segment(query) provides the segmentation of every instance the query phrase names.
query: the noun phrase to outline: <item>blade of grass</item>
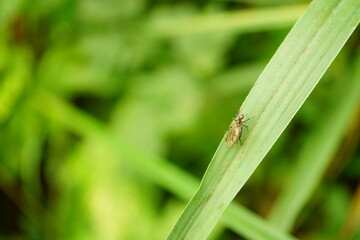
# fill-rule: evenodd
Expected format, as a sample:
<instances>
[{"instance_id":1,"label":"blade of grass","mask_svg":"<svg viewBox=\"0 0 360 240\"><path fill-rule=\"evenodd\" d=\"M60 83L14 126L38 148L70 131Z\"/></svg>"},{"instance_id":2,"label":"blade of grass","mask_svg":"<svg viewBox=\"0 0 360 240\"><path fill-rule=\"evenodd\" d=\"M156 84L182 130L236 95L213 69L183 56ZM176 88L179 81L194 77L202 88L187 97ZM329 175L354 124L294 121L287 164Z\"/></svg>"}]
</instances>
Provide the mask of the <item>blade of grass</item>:
<instances>
[{"instance_id":1,"label":"blade of grass","mask_svg":"<svg viewBox=\"0 0 360 240\"><path fill-rule=\"evenodd\" d=\"M339 95L342 98L336 98L336 102L332 106L328 114L323 114L322 119L318 119L319 126L309 138L299 155L298 161L294 168L294 173L283 191L276 202L270 214L269 219L275 226L284 231L289 231L292 227L299 213L316 188L330 163L341 142L343 136L348 126L349 122L354 115L358 106L360 99L360 80L359 82L360 71L354 76L343 83L343 89L340 90ZM358 61L358 69L360 70L360 61Z\"/></svg>"},{"instance_id":2,"label":"blade of grass","mask_svg":"<svg viewBox=\"0 0 360 240\"><path fill-rule=\"evenodd\" d=\"M215 13L208 16L198 16L179 19L175 19L168 17L167 18L155 19L150 23L150 28L160 36L167 37L211 32L218 31L234 31L243 33L277 29L287 27L291 27L292 25L306 9L307 5L300 4L293 6L286 6L267 8L242 10L237 12Z\"/></svg>"},{"instance_id":3,"label":"blade of grass","mask_svg":"<svg viewBox=\"0 0 360 240\"><path fill-rule=\"evenodd\" d=\"M341 230L339 232L338 236L334 237L335 240L350 239L359 239L355 237L360 231L360 184L358 184L356 191L349 207L348 214L348 215L343 225ZM360 158L356 160L360 161Z\"/></svg>"},{"instance_id":4,"label":"blade of grass","mask_svg":"<svg viewBox=\"0 0 360 240\"><path fill-rule=\"evenodd\" d=\"M296 113L311 92L358 24L360 19L360 0L316 0L309 7L305 14L295 25L267 66L257 81L241 107L241 112L253 117L248 123L250 132L243 139L243 144L232 149L225 146L223 139L214 156L205 174L200 187L180 218L167 239L171 240L186 239L190 240L194 239L199 240L206 239L223 212L251 175Z\"/></svg>"},{"instance_id":5,"label":"blade of grass","mask_svg":"<svg viewBox=\"0 0 360 240\"><path fill-rule=\"evenodd\" d=\"M122 157L133 169L160 186L168 190L181 199L188 201L195 192L199 184L199 180L188 174L172 164L159 157L144 153L140 151L135 147L129 146L129 143L113 135L109 129L92 117L76 109L55 96L46 92L42 91L34 95L33 107L39 111L43 115L59 124L68 128L76 133L86 137L99 139L115 153ZM232 204L225 213L222 219L225 225L237 233L249 239L268 239L287 240L296 239L285 233L280 232L268 224L264 220L245 208L237 204Z\"/></svg>"}]
</instances>

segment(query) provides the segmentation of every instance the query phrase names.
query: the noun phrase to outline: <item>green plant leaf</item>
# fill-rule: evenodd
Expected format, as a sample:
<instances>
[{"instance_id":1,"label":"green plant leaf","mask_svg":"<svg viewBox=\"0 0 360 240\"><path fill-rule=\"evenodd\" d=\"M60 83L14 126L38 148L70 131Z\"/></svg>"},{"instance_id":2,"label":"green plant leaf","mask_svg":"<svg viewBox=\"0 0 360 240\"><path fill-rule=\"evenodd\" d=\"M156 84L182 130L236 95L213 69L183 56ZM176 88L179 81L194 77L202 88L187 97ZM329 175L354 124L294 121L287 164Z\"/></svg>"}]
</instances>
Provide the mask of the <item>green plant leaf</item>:
<instances>
[{"instance_id":1,"label":"green plant leaf","mask_svg":"<svg viewBox=\"0 0 360 240\"><path fill-rule=\"evenodd\" d=\"M175 226L168 239L173 240L183 239L192 240L205 240L226 208L255 170L280 135L309 95L358 24L360 19L360 2L356 0L316 0L309 7L304 16L300 18L271 60L257 81L240 109L244 113L253 118L248 122L249 132L243 138L243 144L230 148L226 147L223 139L212 160L205 174L200 187Z\"/></svg>"},{"instance_id":2,"label":"green plant leaf","mask_svg":"<svg viewBox=\"0 0 360 240\"><path fill-rule=\"evenodd\" d=\"M277 29L291 26L305 10L307 5L303 4L291 6L270 7L261 9L257 8L231 12L219 13L212 13L208 15L189 17L178 19L174 19L174 17L163 17L154 19L150 24L151 29L160 36L170 37L171 36L178 36L219 31L234 31L243 33Z\"/></svg>"}]
</instances>

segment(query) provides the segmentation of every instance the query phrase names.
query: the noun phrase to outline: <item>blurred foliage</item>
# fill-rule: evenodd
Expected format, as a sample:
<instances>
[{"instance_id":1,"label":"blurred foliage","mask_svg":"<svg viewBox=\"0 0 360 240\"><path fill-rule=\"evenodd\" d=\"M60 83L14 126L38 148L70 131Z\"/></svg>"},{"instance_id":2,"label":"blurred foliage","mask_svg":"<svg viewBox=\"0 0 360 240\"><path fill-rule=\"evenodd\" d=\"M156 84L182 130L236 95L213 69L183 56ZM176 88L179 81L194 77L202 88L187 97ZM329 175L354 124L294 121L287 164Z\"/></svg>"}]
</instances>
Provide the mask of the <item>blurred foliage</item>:
<instances>
[{"instance_id":1,"label":"blurred foliage","mask_svg":"<svg viewBox=\"0 0 360 240\"><path fill-rule=\"evenodd\" d=\"M146 161L156 161L158 155L200 179L230 121L256 79L289 30L294 20L283 20L282 24L245 30L240 27L228 28L221 25L207 32L184 33L186 25L176 25L177 19L198 17L249 9L253 11L267 7L276 7L288 1L180 1L134 0L130 1L68 0L46 1L5 0L0 2L0 205L3 213L0 222L0 239L165 239L186 204L145 176L158 174L146 168ZM360 34L357 30L313 93L255 173L236 200L262 216L266 216L287 179L299 151L319 125L317 119L341 97L337 93L352 72L360 79L358 55ZM359 209L360 146L359 104L344 133L323 181L299 216L293 234L302 239L359 239L359 216L352 213L351 209ZM103 141L99 134L99 130L51 103L42 93L53 95L70 104L87 120L96 120L123 145L117 152L107 146L114 140ZM184 32L174 37L153 29L158 20L173 22L172 31ZM134 161L121 153L130 147L143 154L143 159L135 167L128 163ZM232 231L220 229L213 237L219 239L240 239ZM85 130L81 133L49 115L58 114L75 126Z\"/></svg>"}]
</instances>

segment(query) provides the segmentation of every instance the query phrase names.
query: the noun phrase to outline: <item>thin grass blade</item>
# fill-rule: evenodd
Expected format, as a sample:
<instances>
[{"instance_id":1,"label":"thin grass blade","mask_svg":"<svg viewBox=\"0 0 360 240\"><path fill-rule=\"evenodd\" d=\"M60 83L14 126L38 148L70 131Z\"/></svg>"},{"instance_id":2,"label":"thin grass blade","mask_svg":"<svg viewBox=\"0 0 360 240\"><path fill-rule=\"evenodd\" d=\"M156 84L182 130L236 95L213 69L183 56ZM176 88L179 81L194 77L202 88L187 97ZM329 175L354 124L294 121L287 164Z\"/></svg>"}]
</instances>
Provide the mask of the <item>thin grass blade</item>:
<instances>
[{"instance_id":1,"label":"thin grass blade","mask_svg":"<svg viewBox=\"0 0 360 240\"><path fill-rule=\"evenodd\" d=\"M249 124L249 132L243 139L243 145L232 148L226 147L223 139L212 160L205 174L200 187L180 218L167 240L199 240L206 239L224 211L263 159L309 95L358 24L360 20L360 0L316 0L311 4L306 12L295 25L257 81L239 111L253 117Z\"/></svg>"}]
</instances>

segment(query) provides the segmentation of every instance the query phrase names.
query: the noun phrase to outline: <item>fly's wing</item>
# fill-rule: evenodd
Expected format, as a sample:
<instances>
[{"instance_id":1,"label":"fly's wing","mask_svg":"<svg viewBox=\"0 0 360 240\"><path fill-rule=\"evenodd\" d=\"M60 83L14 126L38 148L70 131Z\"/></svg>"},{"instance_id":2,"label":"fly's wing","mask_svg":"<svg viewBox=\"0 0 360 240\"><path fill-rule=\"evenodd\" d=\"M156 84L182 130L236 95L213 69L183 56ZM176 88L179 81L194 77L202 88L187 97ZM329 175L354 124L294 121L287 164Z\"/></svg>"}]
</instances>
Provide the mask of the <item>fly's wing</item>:
<instances>
[{"instance_id":1,"label":"fly's wing","mask_svg":"<svg viewBox=\"0 0 360 240\"><path fill-rule=\"evenodd\" d=\"M230 147L235 146L238 140L240 135L241 135L241 128L237 126L233 126L228 132L225 142L228 147Z\"/></svg>"}]
</instances>

